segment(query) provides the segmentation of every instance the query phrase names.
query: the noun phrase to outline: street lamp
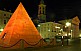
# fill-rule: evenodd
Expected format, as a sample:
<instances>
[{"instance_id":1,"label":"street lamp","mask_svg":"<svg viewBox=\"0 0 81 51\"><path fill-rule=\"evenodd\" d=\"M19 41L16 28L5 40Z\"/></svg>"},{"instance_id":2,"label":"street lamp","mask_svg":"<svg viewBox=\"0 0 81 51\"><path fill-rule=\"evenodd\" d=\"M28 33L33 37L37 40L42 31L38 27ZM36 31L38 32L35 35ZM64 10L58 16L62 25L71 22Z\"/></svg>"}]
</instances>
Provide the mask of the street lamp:
<instances>
[{"instance_id":1,"label":"street lamp","mask_svg":"<svg viewBox=\"0 0 81 51\"><path fill-rule=\"evenodd\" d=\"M38 28L38 30L41 36L41 28L40 27L41 25L39 23Z\"/></svg>"},{"instance_id":2,"label":"street lamp","mask_svg":"<svg viewBox=\"0 0 81 51\"><path fill-rule=\"evenodd\" d=\"M40 27L40 25L37 26Z\"/></svg>"},{"instance_id":3,"label":"street lamp","mask_svg":"<svg viewBox=\"0 0 81 51\"><path fill-rule=\"evenodd\" d=\"M72 26L71 25L71 23L70 22L66 22L66 27Z\"/></svg>"},{"instance_id":4,"label":"street lamp","mask_svg":"<svg viewBox=\"0 0 81 51\"><path fill-rule=\"evenodd\" d=\"M50 28L48 31L50 32Z\"/></svg>"},{"instance_id":5,"label":"street lamp","mask_svg":"<svg viewBox=\"0 0 81 51\"><path fill-rule=\"evenodd\" d=\"M72 39L72 34L73 30L71 30L71 37Z\"/></svg>"},{"instance_id":6,"label":"street lamp","mask_svg":"<svg viewBox=\"0 0 81 51\"><path fill-rule=\"evenodd\" d=\"M66 26L64 26L68 28L66 29L68 29L69 26L70 28L71 24L70 22L66 22ZM68 36L69 30L67 30L67 44L68 46Z\"/></svg>"},{"instance_id":7,"label":"street lamp","mask_svg":"<svg viewBox=\"0 0 81 51\"><path fill-rule=\"evenodd\" d=\"M0 29L1 33L3 30L4 29Z\"/></svg>"},{"instance_id":8,"label":"street lamp","mask_svg":"<svg viewBox=\"0 0 81 51\"><path fill-rule=\"evenodd\" d=\"M81 39L81 34L79 36Z\"/></svg>"},{"instance_id":9,"label":"street lamp","mask_svg":"<svg viewBox=\"0 0 81 51\"><path fill-rule=\"evenodd\" d=\"M67 29L71 26L71 23L70 22L66 22L66 26L64 26L68 28ZM67 30L67 35L68 37L69 30Z\"/></svg>"}]
</instances>

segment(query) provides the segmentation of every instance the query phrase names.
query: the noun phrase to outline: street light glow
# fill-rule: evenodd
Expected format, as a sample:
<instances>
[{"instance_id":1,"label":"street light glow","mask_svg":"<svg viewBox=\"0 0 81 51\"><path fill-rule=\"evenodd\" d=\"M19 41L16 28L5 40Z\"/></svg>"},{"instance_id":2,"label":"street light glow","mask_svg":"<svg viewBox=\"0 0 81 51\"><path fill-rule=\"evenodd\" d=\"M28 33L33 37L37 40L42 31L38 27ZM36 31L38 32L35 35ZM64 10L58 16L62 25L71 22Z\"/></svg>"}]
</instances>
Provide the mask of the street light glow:
<instances>
[{"instance_id":1,"label":"street light glow","mask_svg":"<svg viewBox=\"0 0 81 51\"><path fill-rule=\"evenodd\" d=\"M0 31L3 31L3 29L0 29Z\"/></svg>"},{"instance_id":2,"label":"street light glow","mask_svg":"<svg viewBox=\"0 0 81 51\"><path fill-rule=\"evenodd\" d=\"M81 33L79 36L81 37Z\"/></svg>"},{"instance_id":3,"label":"street light glow","mask_svg":"<svg viewBox=\"0 0 81 51\"><path fill-rule=\"evenodd\" d=\"M51 29L47 30L50 31L50 30Z\"/></svg>"},{"instance_id":4,"label":"street light glow","mask_svg":"<svg viewBox=\"0 0 81 51\"><path fill-rule=\"evenodd\" d=\"M40 25L37 26L40 27Z\"/></svg>"},{"instance_id":5,"label":"street light glow","mask_svg":"<svg viewBox=\"0 0 81 51\"><path fill-rule=\"evenodd\" d=\"M66 25L67 27L71 25L71 23L67 22Z\"/></svg>"},{"instance_id":6,"label":"street light glow","mask_svg":"<svg viewBox=\"0 0 81 51\"><path fill-rule=\"evenodd\" d=\"M71 33L68 33L68 35L71 35Z\"/></svg>"},{"instance_id":7,"label":"street light glow","mask_svg":"<svg viewBox=\"0 0 81 51\"><path fill-rule=\"evenodd\" d=\"M60 28L60 27L55 26L55 28L61 29Z\"/></svg>"},{"instance_id":8,"label":"street light glow","mask_svg":"<svg viewBox=\"0 0 81 51\"><path fill-rule=\"evenodd\" d=\"M72 29L71 32L73 31Z\"/></svg>"}]
</instances>

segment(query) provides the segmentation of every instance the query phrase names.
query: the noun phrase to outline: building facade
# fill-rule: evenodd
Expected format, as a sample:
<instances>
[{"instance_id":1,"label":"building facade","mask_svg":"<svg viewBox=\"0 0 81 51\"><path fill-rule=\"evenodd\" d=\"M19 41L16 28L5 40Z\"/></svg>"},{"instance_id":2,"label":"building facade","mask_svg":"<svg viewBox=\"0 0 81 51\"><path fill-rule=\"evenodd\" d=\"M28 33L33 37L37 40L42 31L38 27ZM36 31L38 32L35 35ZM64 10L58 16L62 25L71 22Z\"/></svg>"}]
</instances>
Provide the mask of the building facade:
<instances>
[{"instance_id":1,"label":"building facade","mask_svg":"<svg viewBox=\"0 0 81 51\"><path fill-rule=\"evenodd\" d=\"M7 11L0 10L0 32L2 32L6 24L10 18L12 14L11 12L7 12Z\"/></svg>"},{"instance_id":2,"label":"building facade","mask_svg":"<svg viewBox=\"0 0 81 51\"><path fill-rule=\"evenodd\" d=\"M64 25L63 30L63 31L67 36L71 36L71 38L78 38L79 36L79 25L80 21L77 15L76 17L75 17L71 19L63 20L59 21L59 23L62 23Z\"/></svg>"},{"instance_id":3,"label":"building facade","mask_svg":"<svg viewBox=\"0 0 81 51\"><path fill-rule=\"evenodd\" d=\"M41 34L42 38L54 38L55 36L67 36L72 38L78 38L79 36L81 34L79 33L79 23L80 23L80 21L77 16L71 19L68 19L68 20L61 20L61 21L59 21L59 23L55 23L55 22L46 22L46 23L40 23L37 28L40 33ZM75 21L75 20L77 20ZM76 21L78 21L76 22Z\"/></svg>"},{"instance_id":4,"label":"building facade","mask_svg":"<svg viewBox=\"0 0 81 51\"><path fill-rule=\"evenodd\" d=\"M43 39L44 38L53 38L57 35L61 35L62 25L58 23L52 22L47 22L45 23L40 23L37 28Z\"/></svg>"},{"instance_id":5,"label":"building facade","mask_svg":"<svg viewBox=\"0 0 81 51\"><path fill-rule=\"evenodd\" d=\"M41 22L39 24L37 28L38 28L38 30L43 38L55 38L53 37L57 35L60 36L58 35L63 36L68 36L72 38L76 38L79 37L79 25L80 21L77 15L76 17L75 17L71 19L67 19L59 21L58 22L60 23L50 22L46 22L46 5L45 5L43 0L41 0L39 5L38 12L38 17Z\"/></svg>"},{"instance_id":6,"label":"building facade","mask_svg":"<svg viewBox=\"0 0 81 51\"><path fill-rule=\"evenodd\" d=\"M72 25L73 33L72 37L76 38L79 37L80 33L79 35L79 25L80 21L78 17L79 16L77 16L73 18L72 21Z\"/></svg>"}]
</instances>

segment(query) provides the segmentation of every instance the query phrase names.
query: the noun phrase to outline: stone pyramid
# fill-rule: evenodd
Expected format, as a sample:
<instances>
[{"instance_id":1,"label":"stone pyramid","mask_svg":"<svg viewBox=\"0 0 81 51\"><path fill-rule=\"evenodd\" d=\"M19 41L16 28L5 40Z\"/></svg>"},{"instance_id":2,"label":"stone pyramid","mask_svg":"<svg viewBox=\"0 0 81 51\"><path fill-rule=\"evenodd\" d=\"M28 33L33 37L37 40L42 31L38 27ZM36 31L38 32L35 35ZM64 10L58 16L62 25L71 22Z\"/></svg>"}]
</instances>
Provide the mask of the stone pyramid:
<instances>
[{"instance_id":1,"label":"stone pyramid","mask_svg":"<svg viewBox=\"0 0 81 51\"><path fill-rule=\"evenodd\" d=\"M34 25L31 19L23 6L21 2L20 3L15 11L6 25L3 31L0 36L0 42L1 40L3 44L9 45L9 46L14 44L21 39L23 39L30 44L34 44L38 42L41 38L41 37L38 31Z\"/></svg>"}]
</instances>

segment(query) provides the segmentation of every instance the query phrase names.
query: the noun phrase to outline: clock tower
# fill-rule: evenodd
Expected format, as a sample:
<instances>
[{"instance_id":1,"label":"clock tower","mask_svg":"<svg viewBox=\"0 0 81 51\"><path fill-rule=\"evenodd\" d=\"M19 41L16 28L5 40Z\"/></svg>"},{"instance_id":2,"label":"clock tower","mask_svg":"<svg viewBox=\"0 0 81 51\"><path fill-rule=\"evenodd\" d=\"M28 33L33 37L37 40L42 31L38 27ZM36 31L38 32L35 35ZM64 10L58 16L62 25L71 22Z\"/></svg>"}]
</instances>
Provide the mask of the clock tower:
<instances>
[{"instance_id":1,"label":"clock tower","mask_svg":"<svg viewBox=\"0 0 81 51\"><path fill-rule=\"evenodd\" d=\"M46 5L45 5L43 0L41 0L39 5L38 6L38 18L42 24L43 21L44 22L46 22Z\"/></svg>"}]
</instances>

